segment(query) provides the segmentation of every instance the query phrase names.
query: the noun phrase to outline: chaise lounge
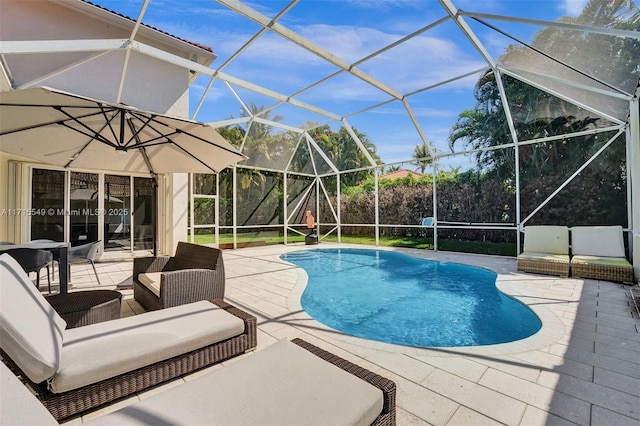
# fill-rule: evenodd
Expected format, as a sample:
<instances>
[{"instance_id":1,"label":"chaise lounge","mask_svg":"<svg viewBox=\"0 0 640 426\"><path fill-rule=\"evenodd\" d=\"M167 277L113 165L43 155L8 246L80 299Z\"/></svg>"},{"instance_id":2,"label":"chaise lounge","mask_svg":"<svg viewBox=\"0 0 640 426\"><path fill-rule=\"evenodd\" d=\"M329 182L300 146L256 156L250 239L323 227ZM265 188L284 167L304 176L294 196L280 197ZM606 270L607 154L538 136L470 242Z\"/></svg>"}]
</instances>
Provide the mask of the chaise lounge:
<instances>
[{"instance_id":1,"label":"chaise lounge","mask_svg":"<svg viewBox=\"0 0 640 426\"><path fill-rule=\"evenodd\" d=\"M564 277L568 277L570 268L569 247L569 232L566 226L538 225L524 227L524 243L523 252L517 257L517 270L522 271L542 274L557 275Z\"/></svg>"},{"instance_id":2,"label":"chaise lounge","mask_svg":"<svg viewBox=\"0 0 640 426\"><path fill-rule=\"evenodd\" d=\"M572 254L571 263L571 275L575 277L596 279L628 283L632 284L634 280L634 273L633 266L626 260L622 228L622 226L577 226L571 228Z\"/></svg>"},{"instance_id":3,"label":"chaise lounge","mask_svg":"<svg viewBox=\"0 0 640 426\"><path fill-rule=\"evenodd\" d=\"M256 318L220 300L202 301L162 310L66 330L66 323L36 289L20 266L10 255L0 255L0 354L4 362L22 378L56 419L64 419L199 369L246 352L256 347Z\"/></svg>"},{"instance_id":4,"label":"chaise lounge","mask_svg":"<svg viewBox=\"0 0 640 426\"><path fill-rule=\"evenodd\" d=\"M133 279L134 299L147 311L162 309L202 300L223 299L225 287L225 275L222 251L216 248L183 242L179 242L174 256L163 256L134 258L133 265Z\"/></svg>"},{"instance_id":5,"label":"chaise lounge","mask_svg":"<svg viewBox=\"0 0 640 426\"><path fill-rule=\"evenodd\" d=\"M107 425L123 424L134 425L202 424L247 425L396 425L395 386L393 382L300 339L280 341L255 354L147 398L105 415L90 420L84 419L86 424ZM56 421L4 365L0 365L0 396L3 409L0 418L1 424L23 424L56 425Z\"/></svg>"}]
</instances>

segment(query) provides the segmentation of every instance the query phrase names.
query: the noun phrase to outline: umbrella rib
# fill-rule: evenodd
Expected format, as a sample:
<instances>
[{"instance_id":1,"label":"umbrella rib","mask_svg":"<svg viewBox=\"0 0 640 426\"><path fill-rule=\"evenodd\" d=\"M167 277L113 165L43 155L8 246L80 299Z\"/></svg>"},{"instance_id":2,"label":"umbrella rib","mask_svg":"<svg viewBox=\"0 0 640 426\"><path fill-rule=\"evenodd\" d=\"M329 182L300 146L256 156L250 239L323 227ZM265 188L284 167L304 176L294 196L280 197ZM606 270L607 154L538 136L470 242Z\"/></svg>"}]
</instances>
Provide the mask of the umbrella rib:
<instances>
[{"instance_id":1,"label":"umbrella rib","mask_svg":"<svg viewBox=\"0 0 640 426\"><path fill-rule=\"evenodd\" d=\"M155 122L166 127L173 129L173 133L169 135L164 135L152 126L148 126L161 136L149 140L149 142L154 141L163 137L166 137L169 143L175 143L168 137L177 134L184 134L188 136L201 141L212 146L214 146L230 153L237 154L237 151L219 145L215 143L189 132L182 129L178 129L161 122L157 121ZM200 123L194 123L192 124L203 126L207 125Z\"/></svg>"},{"instance_id":2,"label":"umbrella rib","mask_svg":"<svg viewBox=\"0 0 640 426\"><path fill-rule=\"evenodd\" d=\"M155 177L156 175L155 171L154 170L149 157L148 156L144 147L140 147L139 150L151 175ZM136 138L136 143L140 141L138 134L135 130L135 127L130 119L125 119L129 127L133 134L132 138Z\"/></svg>"},{"instance_id":3,"label":"umbrella rib","mask_svg":"<svg viewBox=\"0 0 640 426\"><path fill-rule=\"evenodd\" d=\"M0 136L8 135L14 133L45 127L55 124L62 124L67 120L52 120L52 121L40 123L19 128L0 132ZM19 106L53 108L58 108L55 106L47 105L43 105L9 104L0 104L0 106ZM98 112L92 112L87 114L78 116L75 118L82 119L95 116L101 114ZM95 109L95 107L72 107L75 108L88 108Z\"/></svg>"},{"instance_id":4,"label":"umbrella rib","mask_svg":"<svg viewBox=\"0 0 640 426\"><path fill-rule=\"evenodd\" d=\"M115 118L117 114L114 114L110 119L107 115L107 109L106 111L103 104L99 105L101 113L105 120L105 126L101 131L101 133L103 129L108 126L109 130L110 130L113 137L113 140L118 141L118 138L115 132L115 131L111 125L111 121ZM112 108L109 112L110 112L117 109L116 108Z\"/></svg>"},{"instance_id":5,"label":"umbrella rib","mask_svg":"<svg viewBox=\"0 0 640 426\"><path fill-rule=\"evenodd\" d=\"M210 170L214 173L218 173L218 171L214 169L210 166L201 160L190 152L183 148L178 144L174 142L173 144L183 152L183 153L192 158Z\"/></svg>"},{"instance_id":6,"label":"umbrella rib","mask_svg":"<svg viewBox=\"0 0 640 426\"><path fill-rule=\"evenodd\" d=\"M230 149L219 145L206 139L200 137L196 135L186 131L177 129L175 133L182 133L206 143L212 146L214 146L230 153L237 154L239 153L234 149Z\"/></svg>"},{"instance_id":7,"label":"umbrella rib","mask_svg":"<svg viewBox=\"0 0 640 426\"><path fill-rule=\"evenodd\" d=\"M143 114L139 114L135 112L131 112L131 115L144 124L136 130L131 121L129 119L131 129L134 134L127 144L134 138L136 139L136 146L148 146L149 142L153 142L159 139L166 138L168 142L164 143L173 143L168 137L173 135L177 133L174 128L173 133L169 134L165 134L157 130L154 126L150 124L155 118L157 116L153 115L148 117ZM147 127L151 129L159 136L150 139L144 142L141 141L139 134ZM156 122L166 126L164 123ZM143 116L144 120L141 118Z\"/></svg>"},{"instance_id":8,"label":"umbrella rib","mask_svg":"<svg viewBox=\"0 0 640 426\"><path fill-rule=\"evenodd\" d=\"M113 142L110 141L106 138L100 134L104 128L110 123L109 119L105 125L97 132L92 129L84 123L80 121L75 117L66 112L62 107L57 106L53 108L67 116L70 120L75 122L88 131L89 133L82 132L80 129L76 129L70 126L65 122L60 122L59 124L84 135L91 137L91 141L90 139L85 146L89 144L92 140L96 139L103 143L108 144L106 145L114 146Z\"/></svg>"},{"instance_id":9,"label":"umbrella rib","mask_svg":"<svg viewBox=\"0 0 640 426\"><path fill-rule=\"evenodd\" d=\"M138 140L139 146L152 146L167 143L171 143L176 144L169 137L176 134L184 134L195 139L233 154L237 154L237 151L222 146L184 130L176 128L156 120L155 123L156 123L169 128L173 130L173 133L169 134L164 134L150 124L151 118L149 118L149 122L145 123L145 127L148 127L158 134L158 136L148 140L143 143ZM167 138L167 142L163 142L156 144L152 144L150 143L163 138ZM137 113L133 112L131 113L141 121ZM177 120L189 123L191 122L182 119L176 118ZM196 124L201 126L205 126L205 124L193 122Z\"/></svg>"}]
</instances>

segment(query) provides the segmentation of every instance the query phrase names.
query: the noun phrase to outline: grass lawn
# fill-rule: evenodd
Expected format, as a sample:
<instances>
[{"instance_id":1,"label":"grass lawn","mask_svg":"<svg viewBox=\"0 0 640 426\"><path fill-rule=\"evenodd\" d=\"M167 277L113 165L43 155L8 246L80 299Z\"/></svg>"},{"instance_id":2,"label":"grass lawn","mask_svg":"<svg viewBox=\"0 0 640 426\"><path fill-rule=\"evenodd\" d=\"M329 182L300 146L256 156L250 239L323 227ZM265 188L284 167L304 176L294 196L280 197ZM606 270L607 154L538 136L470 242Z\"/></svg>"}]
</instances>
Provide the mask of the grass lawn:
<instances>
[{"instance_id":1,"label":"grass lawn","mask_svg":"<svg viewBox=\"0 0 640 426\"><path fill-rule=\"evenodd\" d=\"M444 251L510 256L516 256L516 244L466 241L438 239L438 249ZM433 250L433 240L429 238L389 237L380 237L378 243L382 246L401 247ZM266 245L283 244L284 240L283 236L276 232L262 232L258 233L247 233L238 235L238 243L260 242ZM371 237L342 235L341 241L345 243L369 245L375 245L375 239ZM215 236L211 234L201 234L195 236L195 243L202 244L215 244ZM220 234L220 244L233 243L233 234ZM288 243L304 242L304 236L296 234L288 237ZM337 242L337 236L331 235L321 240L328 242Z\"/></svg>"}]
</instances>

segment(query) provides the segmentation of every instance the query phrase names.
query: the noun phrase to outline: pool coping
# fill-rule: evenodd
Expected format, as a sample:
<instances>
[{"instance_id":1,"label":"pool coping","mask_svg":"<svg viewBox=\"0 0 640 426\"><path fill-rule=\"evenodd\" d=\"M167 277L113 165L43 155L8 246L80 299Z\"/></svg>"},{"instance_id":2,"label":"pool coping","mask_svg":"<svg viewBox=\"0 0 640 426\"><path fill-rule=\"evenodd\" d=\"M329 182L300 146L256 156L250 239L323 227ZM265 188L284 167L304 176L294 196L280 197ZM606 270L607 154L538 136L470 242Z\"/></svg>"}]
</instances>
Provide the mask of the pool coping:
<instances>
[{"instance_id":1,"label":"pool coping","mask_svg":"<svg viewBox=\"0 0 640 426\"><path fill-rule=\"evenodd\" d=\"M297 247L287 250L288 253L323 248L355 248L365 250L381 250L398 252L421 259L452 262L481 267L492 270L497 274L496 283L498 290L521 302L533 310L542 322L541 330L526 338L512 342L490 345L455 347L413 347L376 341L350 335L322 324L307 314L301 304L301 297L308 283L307 273L301 268L278 257L280 261L297 268L297 281L287 298L287 306L290 312L297 312L296 317L322 334L328 333L335 340L360 347L413 356L449 356L453 354L489 356L513 354L545 348L562 339L566 332L565 326L559 317L545 305L544 289L522 284L524 279L529 281L530 276L513 271L513 258L506 258L504 263L496 262L496 256L427 251L423 250L392 247L380 247L370 248L359 245L342 244L338 245L323 244L323 247ZM553 280L554 276L547 279Z\"/></svg>"}]
</instances>

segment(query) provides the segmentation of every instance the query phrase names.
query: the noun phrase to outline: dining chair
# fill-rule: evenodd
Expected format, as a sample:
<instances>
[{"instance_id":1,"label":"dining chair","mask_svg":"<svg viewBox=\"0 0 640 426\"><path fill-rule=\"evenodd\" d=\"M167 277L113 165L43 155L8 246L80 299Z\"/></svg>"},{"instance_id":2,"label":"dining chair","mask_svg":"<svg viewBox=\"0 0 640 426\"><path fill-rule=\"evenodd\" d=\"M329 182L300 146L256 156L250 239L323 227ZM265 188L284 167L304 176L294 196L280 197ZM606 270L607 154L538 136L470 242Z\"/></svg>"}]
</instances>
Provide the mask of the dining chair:
<instances>
[{"instance_id":1,"label":"dining chair","mask_svg":"<svg viewBox=\"0 0 640 426\"><path fill-rule=\"evenodd\" d=\"M46 268L47 272L48 292L51 293L51 281L49 268L49 264L52 262L53 256L51 252L43 249L27 248L16 248L14 249L6 250L5 252L12 256L17 261L27 274L31 272L36 272L36 287L39 288L40 284L40 273L41 269Z\"/></svg>"},{"instance_id":2,"label":"dining chair","mask_svg":"<svg viewBox=\"0 0 640 426\"><path fill-rule=\"evenodd\" d=\"M52 263L51 261L52 269L52 274L55 279L55 263L58 263L58 271L60 276L60 248L53 248L49 249L43 249L52 253ZM55 243L55 240L47 239L36 239L29 242L32 243Z\"/></svg>"},{"instance_id":3,"label":"dining chair","mask_svg":"<svg viewBox=\"0 0 640 426\"><path fill-rule=\"evenodd\" d=\"M94 271L97 280L99 285L101 285L99 277L94 263L101 240L69 248L68 251L68 261L69 265L73 264L84 263L90 263Z\"/></svg>"}]
</instances>

